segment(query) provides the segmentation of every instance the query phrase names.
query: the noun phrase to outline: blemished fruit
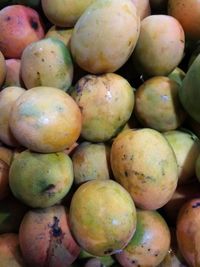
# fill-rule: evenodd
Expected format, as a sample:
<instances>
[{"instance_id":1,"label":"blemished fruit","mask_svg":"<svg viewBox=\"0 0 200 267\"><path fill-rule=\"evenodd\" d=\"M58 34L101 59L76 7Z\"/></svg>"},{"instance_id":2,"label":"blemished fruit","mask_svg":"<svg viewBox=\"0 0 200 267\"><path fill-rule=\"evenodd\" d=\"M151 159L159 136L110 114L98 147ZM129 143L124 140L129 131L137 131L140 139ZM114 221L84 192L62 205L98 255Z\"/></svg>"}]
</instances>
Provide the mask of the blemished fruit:
<instances>
[{"instance_id":1,"label":"blemished fruit","mask_svg":"<svg viewBox=\"0 0 200 267\"><path fill-rule=\"evenodd\" d=\"M198 55L188 70L184 79L183 84L179 89L179 97L182 104L184 108L187 112L193 119L199 123L200 123L200 107L199 103L200 95L200 89L199 91L200 85L200 79L199 75L200 63L200 55Z\"/></svg>"},{"instance_id":2,"label":"blemished fruit","mask_svg":"<svg viewBox=\"0 0 200 267\"><path fill-rule=\"evenodd\" d=\"M136 231L133 237L127 246L120 253L116 254L116 258L123 267L149 266L156 266L162 262L168 251L170 246L170 232L167 224L161 215L157 211L153 211L137 210L137 222Z\"/></svg>"},{"instance_id":3,"label":"blemished fruit","mask_svg":"<svg viewBox=\"0 0 200 267\"><path fill-rule=\"evenodd\" d=\"M68 49L63 42L55 38L45 38L27 46L24 50L22 54L21 61L21 73L22 79L27 89L39 86L48 86L58 88L67 91L72 84L73 72L73 66L71 57L70 53Z\"/></svg>"},{"instance_id":4,"label":"blemished fruit","mask_svg":"<svg viewBox=\"0 0 200 267\"><path fill-rule=\"evenodd\" d=\"M71 51L74 59L80 67L89 72L95 74L113 72L120 68L128 59L131 55L137 42L140 30L140 19L137 13L137 9L131 0L97 0L87 8L87 9L81 16L74 27L71 40Z\"/></svg>"},{"instance_id":5,"label":"blemished fruit","mask_svg":"<svg viewBox=\"0 0 200 267\"><path fill-rule=\"evenodd\" d=\"M32 267L42 267L46 266L59 267L63 267L70 266L75 260L78 256L80 252L80 247L78 246L71 233L68 222L68 213L64 206L60 205L56 205L45 209L36 209L28 211L25 215L21 223L19 230L19 241L22 254L28 266Z\"/></svg>"},{"instance_id":6,"label":"blemished fruit","mask_svg":"<svg viewBox=\"0 0 200 267\"><path fill-rule=\"evenodd\" d=\"M144 128L135 130L130 129L124 131L115 138L111 148L111 167L116 181L126 188L126 189L131 195L137 207L142 209L155 210L165 205L171 198L176 188L178 180L178 168L175 155L171 147L163 135L157 131L149 128Z\"/></svg>"},{"instance_id":7,"label":"blemished fruit","mask_svg":"<svg viewBox=\"0 0 200 267\"><path fill-rule=\"evenodd\" d=\"M141 123L142 125L147 127L152 128L161 132L165 131L174 130L178 128L184 121L186 117L186 114L180 102L178 93L179 91L179 84L167 77L161 76L156 76L147 80L136 90L135 95L135 113L137 118Z\"/></svg>"},{"instance_id":8,"label":"blemished fruit","mask_svg":"<svg viewBox=\"0 0 200 267\"><path fill-rule=\"evenodd\" d=\"M63 197L67 194L71 187L73 182L73 169L72 162L69 156L62 152L45 154L35 153L27 150L18 154L13 160L10 168L9 175L9 182L10 188L14 196L21 201L27 205L31 207L38 208L42 208L49 207L60 202Z\"/></svg>"},{"instance_id":9,"label":"blemished fruit","mask_svg":"<svg viewBox=\"0 0 200 267\"><path fill-rule=\"evenodd\" d=\"M58 88L48 87L36 87L28 90L22 95L17 100L14 104L10 115L9 124L13 134L20 144L34 151L45 153L56 152L61 151L72 146L76 141L80 135L82 124L82 116L79 108L73 99L66 93Z\"/></svg>"},{"instance_id":10,"label":"blemished fruit","mask_svg":"<svg viewBox=\"0 0 200 267\"><path fill-rule=\"evenodd\" d=\"M148 76L163 76L167 75L176 68L183 58L185 45L185 37L184 32L180 23L174 18L170 16L161 14L162 15L152 15L147 17L142 20L141 25L140 35L135 48L132 55L133 63L140 73L145 74Z\"/></svg>"},{"instance_id":11,"label":"blemished fruit","mask_svg":"<svg viewBox=\"0 0 200 267\"><path fill-rule=\"evenodd\" d=\"M177 221L176 230L177 239L180 250L182 254L189 266L194 267L196 267L200 265L200 253L199 249L200 239L199 225L200 219L200 211L199 213L200 205L200 198L196 198L186 202L181 209L179 213Z\"/></svg>"},{"instance_id":12,"label":"blemished fruit","mask_svg":"<svg viewBox=\"0 0 200 267\"><path fill-rule=\"evenodd\" d=\"M85 140L93 142L102 142L107 141L117 134L120 130L126 124L130 117L132 113L134 106L134 92L132 87L126 79L119 75L115 73L108 73L101 75L87 75L82 77L71 91L71 95L81 110L82 114L83 122L81 133L82 136Z\"/></svg>"},{"instance_id":13,"label":"blemished fruit","mask_svg":"<svg viewBox=\"0 0 200 267\"><path fill-rule=\"evenodd\" d=\"M44 36L44 31L40 16L38 12L32 8L21 5L12 5L4 8L0 11L0 23L1 27L0 44L0 49L3 54L5 58L20 58L23 51L26 46L31 43L43 38Z\"/></svg>"},{"instance_id":14,"label":"blemished fruit","mask_svg":"<svg viewBox=\"0 0 200 267\"><path fill-rule=\"evenodd\" d=\"M75 192L72 198L69 215L71 231L80 246L85 250L95 256L101 256L110 255L118 252L126 246L131 239L135 231L136 225L136 211L135 206L128 192L120 185L114 181L110 180L92 180L94 181L89 181L81 185Z\"/></svg>"}]
</instances>

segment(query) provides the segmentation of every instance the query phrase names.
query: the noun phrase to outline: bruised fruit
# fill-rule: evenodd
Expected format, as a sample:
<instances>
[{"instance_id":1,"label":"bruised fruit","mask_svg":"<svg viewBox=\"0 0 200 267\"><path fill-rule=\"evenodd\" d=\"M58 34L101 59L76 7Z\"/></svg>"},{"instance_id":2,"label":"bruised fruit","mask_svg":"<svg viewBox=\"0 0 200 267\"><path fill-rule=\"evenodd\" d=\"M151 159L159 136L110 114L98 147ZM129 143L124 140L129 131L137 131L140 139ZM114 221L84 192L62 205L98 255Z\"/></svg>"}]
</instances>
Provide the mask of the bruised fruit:
<instances>
[{"instance_id":1,"label":"bruised fruit","mask_svg":"<svg viewBox=\"0 0 200 267\"><path fill-rule=\"evenodd\" d=\"M33 267L67 267L71 265L75 260L78 256L80 252L80 248L76 243L70 232L68 221L68 214L65 208L61 205L57 205L49 208L43 209L37 209L27 212L22 221L20 226L19 233L20 249L21 247L22 254L28 266Z\"/></svg>"},{"instance_id":2,"label":"bruised fruit","mask_svg":"<svg viewBox=\"0 0 200 267\"><path fill-rule=\"evenodd\" d=\"M83 142L77 147L72 156L73 167L74 171L74 176L75 182L76 184L80 184L89 180L98 179L109 179L110 177L110 147L107 145L102 143L94 144L87 142Z\"/></svg>"},{"instance_id":3,"label":"bruised fruit","mask_svg":"<svg viewBox=\"0 0 200 267\"><path fill-rule=\"evenodd\" d=\"M137 13L137 9L131 0L97 0L87 8L87 10L81 15L74 28L71 40L71 50L74 60L80 67L89 72L95 74L113 72L120 68L128 59L134 50L140 31L140 19Z\"/></svg>"},{"instance_id":4,"label":"bruised fruit","mask_svg":"<svg viewBox=\"0 0 200 267\"><path fill-rule=\"evenodd\" d=\"M0 86L2 86L2 84L3 84L6 77L7 70L6 69L6 62L4 57L1 51L0 52Z\"/></svg>"},{"instance_id":5,"label":"bruised fruit","mask_svg":"<svg viewBox=\"0 0 200 267\"><path fill-rule=\"evenodd\" d=\"M23 51L26 46L31 43L43 38L44 36L44 31L42 23L39 15L37 11L29 7L21 5L10 5L0 10L0 23L1 27L0 44L0 49L3 54L6 58L20 58Z\"/></svg>"},{"instance_id":6,"label":"bruised fruit","mask_svg":"<svg viewBox=\"0 0 200 267\"><path fill-rule=\"evenodd\" d=\"M21 68L21 60L19 59L7 59L6 62L6 75L5 80L3 84L3 88L9 87L11 86L24 87L21 77L21 72L20 74Z\"/></svg>"},{"instance_id":7,"label":"bruised fruit","mask_svg":"<svg viewBox=\"0 0 200 267\"><path fill-rule=\"evenodd\" d=\"M137 210L137 222L136 231L133 237L127 246L119 253L115 255L116 258L122 266L127 267L150 266L156 266L162 262L168 251L170 246L170 232L166 222L163 218L157 211L153 211Z\"/></svg>"},{"instance_id":8,"label":"bruised fruit","mask_svg":"<svg viewBox=\"0 0 200 267\"><path fill-rule=\"evenodd\" d=\"M93 142L103 142L108 140L112 137L116 135L119 130L124 126L129 119L133 110L134 104L134 93L133 89L127 80L121 76L114 73L107 73L99 76L95 75L87 75L81 78L71 92L71 95L81 109L83 120L83 124L81 134L86 140Z\"/></svg>"},{"instance_id":9,"label":"bruised fruit","mask_svg":"<svg viewBox=\"0 0 200 267\"><path fill-rule=\"evenodd\" d=\"M70 43L71 37L73 30L72 28L68 29L69 28L64 28L58 27L54 25L48 30L48 31L45 36L47 38L51 37L52 38L56 38L63 42L69 49L70 47Z\"/></svg>"},{"instance_id":10,"label":"bruised fruit","mask_svg":"<svg viewBox=\"0 0 200 267\"><path fill-rule=\"evenodd\" d=\"M29 206L34 207L40 207L40 208L52 206L52 205L56 204L67 194L71 187L73 182L73 168L71 160L69 156L62 152L45 154L35 153L27 150L18 154L13 160L10 168L9 175L9 184L12 192L15 197L23 202Z\"/></svg>"},{"instance_id":11,"label":"bruised fruit","mask_svg":"<svg viewBox=\"0 0 200 267\"><path fill-rule=\"evenodd\" d=\"M186 117L186 114L181 105L178 94L179 86L175 81L171 80L167 77L161 76L157 76L147 80L136 90L135 97L136 98L135 105L135 113L137 118L141 123L143 125L147 127L152 128L159 131L167 131L177 129L183 122Z\"/></svg>"},{"instance_id":12,"label":"bruised fruit","mask_svg":"<svg viewBox=\"0 0 200 267\"><path fill-rule=\"evenodd\" d=\"M154 210L160 208L168 202L172 196L176 188L178 179L178 169L175 155L171 147L163 135L157 131L152 129L144 128L143 129L133 130L125 130L115 138L111 148L111 165L114 176L117 182L124 186L131 195L137 207L144 209Z\"/></svg>"},{"instance_id":13,"label":"bruised fruit","mask_svg":"<svg viewBox=\"0 0 200 267\"><path fill-rule=\"evenodd\" d=\"M178 183L181 184L187 183L191 181L195 176L195 167L196 161L198 157L200 154L200 141L197 136L196 136L191 132L186 132L178 130L174 131L171 131L163 133L165 137L171 145L174 152L175 153L178 165Z\"/></svg>"},{"instance_id":14,"label":"bruised fruit","mask_svg":"<svg viewBox=\"0 0 200 267\"><path fill-rule=\"evenodd\" d=\"M39 86L46 86L55 87L67 91L71 85L73 76L73 66L69 50L64 44L63 42L55 38L46 38L39 41L33 43L27 46L23 52L21 59L21 74L23 81L25 85L28 89Z\"/></svg>"},{"instance_id":15,"label":"bruised fruit","mask_svg":"<svg viewBox=\"0 0 200 267\"><path fill-rule=\"evenodd\" d=\"M28 90L22 95L17 100L13 106L9 122L10 127L16 139L24 146L34 151L45 153L63 151L63 150L72 146L78 138L81 132L82 118L80 110L74 100L66 93L60 89L49 87L36 87Z\"/></svg>"},{"instance_id":16,"label":"bruised fruit","mask_svg":"<svg viewBox=\"0 0 200 267\"><path fill-rule=\"evenodd\" d=\"M13 105L19 96L23 94L26 91L23 88L15 86L11 86L3 89L0 93L0 115L1 113L0 120L0 140L5 144L9 146L13 146L14 147L19 146L19 144L16 139L13 135L10 129L9 122L10 115Z\"/></svg>"},{"instance_id":17,"label":"bruised fruit","mask_svg":"<svg viewBox=\"0 0 200 267\"><path fill-rule=\"evenodd\" d=\"M94 2L94 0L54 0L56 1L48 0L41 0L43 10L47 18L54 24L58 26L65 27L73 27L79 18L85 10L86 10L88 6Z\"/></svg>"},{"instance_id":18,"label":"bruised fruit","mask_svg":"<svg viewBox=\"0 0 200 267\"><path fill-rule=\"evenodd\" d=\"M75 238L81 247L88 252L95 256L99 256L110 255L118 252L126 246L134 234L136 225L136 213L135 206L128 192L120 185L114 181L110 180L92 180L94 181L89 181L81 185L74 194L71 201L69 217L70 219L70 227Z\"/></svg>"},{"instance_id":19,"label":"bruised fruit","mask_svg":"<svg viewBox=\"0 0 200 267\"><path fill-rule=\"evenodd\" d=\"M187 262L189 266L193 267L197 267L200 266L200 252L199 248L200 240L200 230L199 226L200 222L200 211L199 213L200 205L200 198L195 198L186 202L179 213L177 221L176 230L177 239L180 250L183 256Z\"/></svg>"},{"instance_id":20,"label":"bruised fruit","mask_svg":"<svg viewBox=\"0 0 200 267\"><path fill-rule=\"evenodd\" d=\"M24 260L22 257L22 256L19 245L19 239L17 234L11 233L7 233L5 234L1 234L0 237L0 261L1 267L22 267L26 267Z\"/></svg>"},{"instance_id":21,"label":"bruised fruit","mask_svg":"<svg viewBox=\"0 0 200 267\"><path fill-rule=\"evenodd\" d=\"M184 32L180 23L174 18L170 16L166 15L152 15L147 17L142 20L141 25L140 35L136 46L133 53L133 63L140 73L146 74L148 76L163 76L167 75L176 68L181 61L182 60L185 46L185 39Z\"/></svg>"}]
</instances>

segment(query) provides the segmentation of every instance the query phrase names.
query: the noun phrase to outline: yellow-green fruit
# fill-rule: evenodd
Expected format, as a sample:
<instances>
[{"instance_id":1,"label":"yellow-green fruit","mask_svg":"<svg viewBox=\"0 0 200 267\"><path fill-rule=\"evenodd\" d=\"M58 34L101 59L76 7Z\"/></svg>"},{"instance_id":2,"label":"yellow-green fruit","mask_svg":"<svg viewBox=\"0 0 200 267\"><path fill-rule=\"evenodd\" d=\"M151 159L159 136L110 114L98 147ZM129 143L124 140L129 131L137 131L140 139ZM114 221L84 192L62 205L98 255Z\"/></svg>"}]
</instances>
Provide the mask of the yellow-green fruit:
<instances>
[{"instance_id":1,"label":"yellow-green fruit","mask_svg":"<svg viewBox=\"0 0 200 267\"><path fill-rule=\"evenodd\" d=\"M112 137L116 135L129 119L132 113L134 105L134 93L133 89L127 80L121 76L114 73L109 73L102 75L87 75L80 79L76 85L72 90L71 95L74 99L80 108L82 113L83 123L81 134L86 140L93 142L103 142L108 140Z\"/></svg>"},{"instance_id":2,"label":"yellow-green fruit","mask_svg":"<svg viewBox=\"0 0 200 267\"><path fill-rule=\"evenodd\" d=\"M178 130L174 131L171 131L164 133L165 138L166 138L172 147L173 150L176 156L177 161L178 165L178 182L179 184L183 184L191 181L195 176L195 167L196 161L198 157L200 154L200 140L191 132L186 132Z\"/></svg>"},{"instance_id":3,"label":"yellow-green fruit","mask_svg":"<svg viewBox=\"0 0 200 267\"><path fill-rule=\"evenodd\" d=\"M178 92L179 88L179 84L167 77L161 76L157 76L152 78L145 81L136 91L135 96L136 100L135 105L135 113L137 118L141 123L143 125L147 127L152 128L159 131L167 131L177 129L183 122L186 117L186 114L179 100Z\"/></svg>"},{"instance_id":4,"label":"yellow-green fruit","mask_svg":"<svg viewBox=\"0 0 200 267\"><path fill-rule=\"evenodd\" d=\"M26 265L24 261L20 250L19 239L17 234L11 233L8 233L0 235L0 266L3 267L26 267Z\"/></svg>"},{"instance_id":5,"label":"yellow-green fruit","mask_svg":"<svg viewBox=\"0 0 200 267\"><path fill-rule=\"evenodd\" d=\"M116 258L123 267L128 267L145 266L143 267L152 266L156 266L162 262L168 251L170 246L170 232L166 222L163 218L158 212L154 211L137 210L137 222L136 231L133 237L127 246L123 250L123 251L118 254L116 254Z\"/></svg>"},{"instance_id":6,"label":"yellow-green fruit","mask_svg":"<svg viewBox=\"0 0 200 267\"><path fill-rule=\"evenodd\" d=\"M14 147L19 146L19 144L16 139L13 135L10 129L9 122L10 115L12 107L15 102L19 96L23 94L26 91L23 88L15 86L10 86L12 87L7 87L3 89L0 93L0 115L1 113L0 120L0 140L5 144L9 146L13 146Z\"/></svg>"},{"instance_id":7,"label":"yellow-green fruit","mask_svg":"<svg viewBox=\"0 0 200 267\"><path fill-rule=\"evenodd\" d=\"M135 231L136 223L136 213L135 206L128 192L120 185L114 181L110 180L94 180L85 183L80 186L74 194L71 203L69 217L70 215L70 225L72 232L80 246L85 250L95 256L102 256L116 253L125 247L131 239Z\"/></svg>"},{"instance_id":8,"label":"yellow-green fruit","mask_svg":"<svg viewBox=\"0 0 200 267\"><path fill-rule=\"evenodd\" d=\"M139 15L141 20L143 20L143 19L151 14L151 10L149 0L132 0L132 1L136 7L137 9L138 15Z\"/></svg>"},{"instance_id":9,"label":"yellow-green fruit","mask_svg":"<svg viewBox=\"0 0 200 267\"><path fill-rule=\"evenodd\" d=\"M144 128L143 129L133 130L125 130L115 138L111 148L111 166L116 180L129 191L137 207L144 209L155 210L165 205L171 198L176 188L178 179L178 169L175 155L171 147L163 135L157 131L152 129Z\"/></svg>"},{"instance_id":10,"label":"yellow-green fruit","mask_svg":"<svg viewBox=\"0 0 200 267\"><path fill-rule=\"evenodd\" d=\"M147 17L142 20L141 25L140 35L133 53L133 61L136 67L141 73L151 76L168 75L172 70L178 66L183 57L184 50L185 44L185 39L184 32L180 23L174 18L170 16L166 15L152 15Z\"/></svg>"},{"instance_id":11,"label":"yellow-green fruit","mask_svg":"<svg viewBox=\"0 0 200 267\"><path fill-rule=\"evenodd\" d=\"M98 179L109 179L110 175L110 147L107 145L103 143L94 144L87 142L83 142L77 147L72 156L72 159L74 171L74 176L75 182L76 184L80 184L89 180Z\"/></svg>"},{"instance_id":12,"label":"yellow-green fruit","mask_svg":"<svg viewBox=\"0 0 200 267\"><path fill-rule=\"evenodd\" d=\"M36 87L28 90L18 98L14 104L10 115L9 122L10 127L13 134L20 144L21 144L25 147L38 152L46 153L62 151L67 148L71 147L76 141L80 135L82 123L82 118L80 110L74 100L66 93L58 88L48 87Z\"/></svg>"},{"instance_id":13,"label":"yellow-green fruit","mask_svg":"<svg viewBox=\"0 0 200 267\"><path fill-rule=\"evenodd\" d=\"M2 85L5 79L6 75L6 62L4 57L1 51L0 52L0 86Z\"/></svg>"},{"instance_id":14,"label":"yellow-green fruit","mask_svg":"<svg viewBox=\"0 0 200 267\"><path fill-rule=\"evenodd\" d=\"M39 41L32 43L25 48L22 55L21 60L21 73L23 81L27 89L39 86L46 86L55 87L65 91L67 91L71 85L73 77L73 65L70 53L68 49L63 42L56 38L46 38Z\"/></svg>"},{"instance_id":15,"label":"yellow-green fruit","mask_svg":"<svg viewBox=\"0 0 200 267\"><path fill-rule=\"evenodd\" d=\"M128 59L134 50L140 31L140 19L137 13L137 9L131 0L97 0L87 8L87 10L81 15L74 28L71 40L71 51L74 59L81 68L91 73L95 74L113 72L120 68Z\"/></svg>"},{"instance_id":16,"label":"yellow-green fruit","mask_svg":"<svg viewBox=\"0 0 200 267\"><path fill-rule=\"evenodd\" d=\"M69 28L71 29L58 27L54 25L53 25L48 31L45 36L47 38L51 37L56 38L63 42L69 49L70 47L70 41L73 29Z\"/></svg>"},{"instance_id":17,"label":"yellow-green fruit","mask_svg":"<svg viewBox=\"0 0 200 267\"><path fill-rule=\"evenodd\" d=\"M181 69L178 67L177 67L167 76L172 80L173 80L179 84L181 87L184 78L185 78L186 73Z\"/></svg>"},{"instance_id":18,"label":"yellow-green fruit","mask_svg":"<svg viewBox=\"0 0 200 267\"><path fill-rule=\"evenodd\" d=\"M60 202L61 199L67 194L71 187L73 182L73 168L71 160L65 153L61 152L57 153L43 154L36 153L26 150L17 155L12 162L10 169L9 176L9 184L12 192L15 197L23 202L29 206L42 208L45 207L49 207Z\"/></svg>"},{"instance_id":19,"label":"yellow-green fruit","mask_svg":"<svg viewBox=\"0 0 200 267\"><path fill-rule=\"evenodd\" d=\"M47 18L54 24L58 26L65 27L73 27L77 21L78 19L90 4L94 2L94 0L54 0L56 1L48 0L41 0L43 10Z\"/></svg>"}]
</instances>

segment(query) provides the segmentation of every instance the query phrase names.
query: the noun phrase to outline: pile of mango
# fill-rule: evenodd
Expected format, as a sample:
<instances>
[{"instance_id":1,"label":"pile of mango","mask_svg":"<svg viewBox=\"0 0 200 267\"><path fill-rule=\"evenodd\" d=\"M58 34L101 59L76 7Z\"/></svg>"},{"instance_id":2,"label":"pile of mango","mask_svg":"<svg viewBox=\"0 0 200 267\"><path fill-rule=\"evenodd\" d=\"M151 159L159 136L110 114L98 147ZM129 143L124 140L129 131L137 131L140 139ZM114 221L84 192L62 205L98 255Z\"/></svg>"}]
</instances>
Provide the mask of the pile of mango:
<instances>
[{"instance_id":1,"label":"pile of mango","mask_svg":"<svg viewBox=\"0 0 200 267\"><path fill-rule=\"evenodd\" d=\"M200 267L200 76L200 1L195 0L21 0L1 0L0 5L0 267Z\"/></svg>"}]
</instances>

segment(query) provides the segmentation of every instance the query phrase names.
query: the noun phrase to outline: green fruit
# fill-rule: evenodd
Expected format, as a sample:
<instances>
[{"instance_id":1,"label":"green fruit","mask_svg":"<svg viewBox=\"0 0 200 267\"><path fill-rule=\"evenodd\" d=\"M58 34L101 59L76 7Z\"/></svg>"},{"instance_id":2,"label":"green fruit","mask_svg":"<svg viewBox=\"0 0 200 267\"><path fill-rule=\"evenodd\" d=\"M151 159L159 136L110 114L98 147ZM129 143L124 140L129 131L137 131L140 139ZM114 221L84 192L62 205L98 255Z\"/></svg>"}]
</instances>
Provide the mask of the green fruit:
<instances>
[{"instance_id":1,"label":"green fruit","mask_svg":"<svg viewBox=\"0 0 200 267\"><path fill-rule=\"evenodd\" d=\"M179 94L180 100L183 106L187 112L192 118L198 122L200 122L200 104L199 106L200 98L200 74L199 76L200 70L200 55L198 55L190 67L184 79L183 84L179 89Z\"/></svg>"}]
</instances>

